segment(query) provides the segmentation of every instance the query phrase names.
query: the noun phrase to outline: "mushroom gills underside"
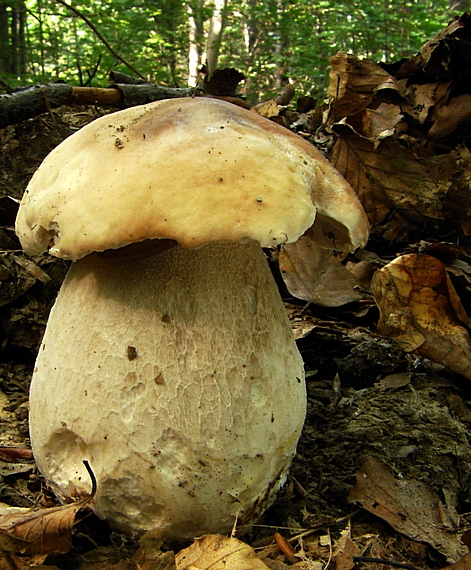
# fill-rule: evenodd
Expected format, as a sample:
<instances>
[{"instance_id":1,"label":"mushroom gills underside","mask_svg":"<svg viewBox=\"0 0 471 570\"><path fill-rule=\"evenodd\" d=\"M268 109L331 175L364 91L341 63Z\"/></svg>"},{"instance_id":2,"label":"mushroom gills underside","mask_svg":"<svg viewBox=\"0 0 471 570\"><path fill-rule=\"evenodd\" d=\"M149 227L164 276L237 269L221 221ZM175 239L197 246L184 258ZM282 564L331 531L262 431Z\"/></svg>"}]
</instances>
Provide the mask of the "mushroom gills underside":
<instances>
[{"instance_id":1,"label":"mushroom gills underside","mask_svg":"<svg viewBox=\"0 0 471 570\"><path fill-rule=\"evenodd\" d=\"M97 480L98 490L92 505L97 514L122 531L133 534L153 529L164 539L177 540L202 534L229 531L238 515L256 517L273 499L288 471L304 421L306 402L303 366L281 298L259 244L249 241L245 243L216 243L192 250L177 246L154 253L151 241L147 253L132 257L129 253L91 254L72 265L53 307L35 367L30 394L30 424L32 447L39 469L55 490L65 498L91 491L91 483L82 461L87 459Z\"/></svg>"}]
</instances>

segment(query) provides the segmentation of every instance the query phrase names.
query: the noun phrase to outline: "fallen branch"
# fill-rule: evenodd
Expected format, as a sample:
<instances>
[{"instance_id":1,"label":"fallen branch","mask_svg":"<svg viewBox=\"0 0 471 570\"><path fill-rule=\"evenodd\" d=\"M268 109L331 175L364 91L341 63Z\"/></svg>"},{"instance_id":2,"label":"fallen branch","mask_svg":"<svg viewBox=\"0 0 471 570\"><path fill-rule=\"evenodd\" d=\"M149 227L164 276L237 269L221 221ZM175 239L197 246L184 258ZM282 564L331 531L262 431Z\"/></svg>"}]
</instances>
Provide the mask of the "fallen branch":
<instances>
[{"instance_id":1,"label":"fallen branch","mask_svg":"<svg viewBox=\"0 0 471 570\"><path fill-rule=\"evenodd\" d=\"M55 84L34 86L11 94L0 95L0 128L4 128L9 125L15 124L42 114L60 106L77 104L88 105L96 105L121 108L136 106L158 100L190 96L194 93L193 89L161 87L148 83L138 85L122 84L107 88L74 87L66 84Z\"/></svg>"}]
</instances>

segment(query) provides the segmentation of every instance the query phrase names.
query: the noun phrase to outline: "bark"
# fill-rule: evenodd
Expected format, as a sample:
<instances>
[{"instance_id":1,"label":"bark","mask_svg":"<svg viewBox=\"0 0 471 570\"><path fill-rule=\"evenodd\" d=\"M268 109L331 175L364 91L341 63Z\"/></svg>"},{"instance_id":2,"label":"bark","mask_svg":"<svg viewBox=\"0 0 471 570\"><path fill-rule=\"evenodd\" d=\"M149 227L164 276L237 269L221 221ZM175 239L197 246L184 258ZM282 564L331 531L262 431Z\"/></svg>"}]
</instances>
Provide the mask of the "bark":
<instances>
[{"instance_id":1,"label":"bark","mask_svg":"<svg viewBox=\"0 0 471 570\"><path fill-rule=\"evenodd\" d=\"M284 0L277 0L277 37L275 45L275 52L276 72L275 81L276 89L279 90L283 87L285 80L285 66L284 62L285 58L285 51L287 43L287 40L284 22L286 9Z\"/></svg>"},{"instance_id":2,"label":"bark","mask_svg":"<svg viewBox=\"0 0 471 570\"><path fill-rule=\"evenodd\" d=\"M196 10L193 5L188 4L189 30L189 76L188 83L190 87L195 87L198 83L199 75L198 70L202 62L202 41L204 33L203 30L203 24L201 16L202 4L202 0L198 0L198 4Z\"/></svg>"},{"instance_id":3,"label":"bark","mask_svg":"<svg viewBox=\"0 0 471 570\"><path fill-rule=\"evenodd\" d=\"M215 0L213 14L210 20L206 49L206 63L209 76L216 70L219 56L219 52L223 34L225 17L226 0Z\"/></svg>"},{"instance_id":4,"label":"bark","mask_svg":"<svg viewBox=\"0 0 471 570\"><path fill-rule=\"evenodd\" d=\"M12 48L11 52L12 58L12 72L18 76L25 74L26 70L25 22L25 5L23 0L17 0L12 8L11 31L11 44Z\"/></svg>"},{"instance_id":5,"label":"bark","mask_svg":"<svg viewBox=\"0 0 471 570\"><path fill-rule=\"evenodd\" d=\"M9 21L7 8L8 8L7 2L0 2L0 72L5 73L10 73L11 71L10 49L9 30Z\"/></svg>"},{"instance_id":6,"label":"bark","mask_svg":"<svg viewBox=\"0 0 471 570\"><path fill-rule=\"evenodd\" d=\"M252 69L256 58L260 35L260 30L257 19L254 15L254 8L255 10L257 0L247 0L247 8L248 6L246 22L244 29L244 41L246 49L246 63L247 69ZM244 93L246 94L249 90L251 82L250 78L246 78L244 86Z\"/></svg>"},{"instance_id":7,"label":"bark","mask_svg":"<svg viewBox=\"0 0 471 570\"><path fill-rule=\"evenodd\" d=\"M0 128L20 122L46 112L63 105L80 104L84 105L93 104L121 108L134 106L168 98L186 97L193 94L193 90L161 87L152 84L132 85L120 85L113 88L98 88L74 87L65 84L38 85L9 95L0 95Z\"/></svg>"}]
</instances>

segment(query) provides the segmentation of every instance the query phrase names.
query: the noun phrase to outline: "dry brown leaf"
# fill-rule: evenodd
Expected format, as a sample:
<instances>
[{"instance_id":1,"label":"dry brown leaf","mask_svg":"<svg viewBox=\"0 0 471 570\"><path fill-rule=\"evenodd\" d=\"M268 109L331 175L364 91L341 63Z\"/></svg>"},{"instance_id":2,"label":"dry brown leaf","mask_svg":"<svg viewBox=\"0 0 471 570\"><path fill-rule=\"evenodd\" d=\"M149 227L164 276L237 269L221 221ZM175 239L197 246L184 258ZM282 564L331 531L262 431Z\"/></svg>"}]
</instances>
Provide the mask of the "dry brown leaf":
<instances>
[{"instance_id":1,"label":"dry brown leaf","mask_svg":"<svg viewBox=\"0 0 471 570\"><path fill-rule=\"evenodd\" d=\"M353 55L341 51L330 59L331 67L328 94L332 101L333 113L332 118L334 122L369 106L375 95L382 89L391 89L402 94L402 86L387 72L376 64L368 60L362 60Z\"/></svg>"},{"instance_id":2,"label":"dry brown leaf","mask_svg":"<svg viewBox=\"0 0 471 570\"><path fill-rule=\"evenodd\" d=\"M56 553L67 553L71 546L71 535L78 512L86 506L92 499L96 491L96 483L93 477L93 489L90 496L76 503L62 506L23 513L9 513L0 517L0 549L9 553L20 555L23 559L27 559L29 565L35 565L42 564L49 554ZM92 474L87 463L87 470Z\"/></svg>"},{"instance_id":3,"label":"dry brown leaf","mask_svg":"<svg viewBox=\"0 0 471 570\"><path fill-rule=\"evenodd\" d=\"M403 117L401 109L396 105L381 103L377 109L364 109L356 112L341 120L339 124L345 124L352 128L354 132L363 138L365 138L375 143L396 133L399 124Z\"/></svg>"},{"instance_id":4,"label":"dry brown leaf","mask_svg":"<svg viewBox=\"0 0 471 570\"><path fill-rule=\"evenodd\" d=\"M428 133L429 139L437 139L454 132L458 127L471 122L471 94L463 94L453 98L444 106L435 108L432 118L434 122Z\"/></svg>"},{"instance_id":5,"label":"dry brown leaf","mask_svg":"<svg viewBox=\"0 0 471 570\"><path fill-rule=\"evenodd\" d=\"M342 548L334 557L336 564L336 570L349 570L353 569L357 565L353 559L354 556L360 556L361 552L357 545L347 536Z\"/></svg>"},{"instance_id":6,"label":"dry brown leaf","mask_svg":"<svg viewBox=\"0 0 471 570\"><path fill-rule=\"evenodd\" d=\"M249 546L235 538L230 538L219 535L205 535L200 538L197 538L191 546L179 552L175 558L177 570L226 570L229 568L232 570L267 570L269 567L256 557L254 550Z\"/></svg>"},{"instance_id":7,"label":"dry brown leaf","mask_svg":"<svg viewBox=\"0 0 471 570\"><path fill-rule=\"evenodd\" d=\"M131 559L132 567L128 570L176 570L175 555L173 551L162 552L161 548L163 541L158 535L158 531L149 531L140 538L140 547ZM118 568L115 570L122 570Z\"/></svg>"},{"instance_id":8,"label":"dry brown leaf","mask_svg":"<svg viewBox=\"0 0 471 570\"><path fill-rule=\"evenodd\" d=\"M309 235L304 235L297 242L285 245L281 248L279 259L279 265L282 276L291 295L297 298L323 306L336 307L359 300L363 297L354 288L360 284L352 273L345 268L331 251L319 247Z\"/></svg>"},{"instance_id":9,"label":"dry brown leaf","mask_svg":"<svg viewBox=\"0 0 471 570\"><path fill-rule=\"evenodd\" d=\"M84 501L77 503L54 508L35 511L28 514L8 514L1 517L0 522L0 548L5 551L18 553L27 557L36 564L43 562L50 553L65 553L69 551L71 544L71 535L76 516L79 510L83 508Z\"/></svg>"},{"instance_id":10,"label":"dry brown leaf","mask_svg":"<svg viewBox=\"0 0 471 570\"><path fill-rule=\"evenodd\" d=\"M418 55L413 57L401 67L400 75L408 77L414 81L428 77L443 79L448 78L451 69L463 70L468 67L466 64L469 60L470 56L469 33L469 27L470 19L469 14L466 13L461 16L455 17L444 30L440 31L437 35L429 40L421 47Z\"/></svg>"},{"instance_id":11,"label":"dry brown leaf","mask_svg":"<svg viewBox=\"0 0 471 570\"><path fill-rule=\"evenodd\" d=\"M151 552L147 549L141 547L135 554L130 562L132 565L130 570L176 570L175 557L174 552L161 552L157 550L155 552Z\"/></svg>"},{"instance_id":12,"label":"dry brown leaf","mask_svg":"<svg viewBox=\"0 0 471 570\"><path fill-rule=\"evenodd\" d=\"M33 460L32 450L25 448L4 446L0 446L0 457L7 461L15 461L19 459L29 459Z\"/></svg>"},{"instance_id":13,"label":"dry brown leaf","mask_svg":"<svg viewBox=\"0 0 471 570\"><path fill-rule=\"evenodd\" d=\"M406 99L400 102L401 110L411 116L421 125L423 125L429 117L431 109L436 103L437 99L441 96L439 92L442 84L435 83L421 84L418 85L413 83L407 86L407 95Z\"/></svg>"},{"instance_id":14,"label":"dry brown leaf","mask_svg":"<svg viewBox=\"0 0 471 570\"><path fill-rule=\"evenodd\" d=\"M444 206L447 212L460 222L461 228L466 236L471 236L471 187L470 183L471 179L471 154L467 147L459 146L456 152L456 160L460 168L453 176L452 180L452 184L448 193L448 200Z\"/></svg>"},{"instance_id":15,"label":"dry brown leaf","mask_svg":"<svg viewBox=\"0 0 471 570\"><path fill-rule=\"evenodd\" d=\"M279 108L277 103L276 98L263 102L253 106L251 110L262 116L266 118L278 117L279 113Z\"/></svg>"},{"instance_id":16,"label":"dry brown leaf","mask_svg":"<svg viewBox=\"0 0 471 570\"><path fill-rule=\"evenodd\" d=\"M14 261L37 279L43 283L46 284L51 281L51 277L45 272L37 265L33 261L22 255L12 255Z\"/></svg>"},{"instance_id":17,"label":"dry brown leaf","mask_svg":"<svg viewBox=\"0 0 471 570\"><path fill-rule=\"evenodd\" d=\"M420 157L397 139L385 139L376 150L373 142L358 136L345 125L337 125L342 131L332 153L331 161L356 191L368 216L374 234L380 234L390 241L401 240L407 241L409 231L416 231L418 223L445 221L449 215L444 209L447 199L447 193L452 185L451 179L463 168L457 164L459 154L456 150L446 155Z\"/></svg>"},{"instance_id":18,"label":"dry brown leaf","mask_svg":"<svg viewBox=\"0 0 471 570\"><path fill-rule=\"evenodd\" d=\"M278 94L275 98L275 100L279 106L287 106L293 98L295 94L295 89L292 84L288 83Z\"/></svg>"},{"instance_id":19,"label":"dry brown leaf","mask_svg":"<svg viewBox=\"0 0 471 570\"><path fill-rule=\"evenodd\" d=\"M279 107L288 105L292 98L294 97L295 91L294 87L290 84L287 84L280 92L277 96L272 99L260 103L253 106L251 110L264 117L276 120L275 118L279 117Z\"/></svg>"},{"instance_id":20,"label":"dry brown leaf","mask_svg":"<svg viewBox=\"0 0 471 570\"><path fill-rule=\"evenodd\" d=\"M356 483L349 494L349 500L361 504L365 509L386 521L397 531L404 534L414 540L427 543L444 555L451 562L457 561L464 553L466 549L459 539L459 535L449 522L445 508L434 491L419 481L394 478L387 467L372 457L367 457L356 477Z\"/></svg>"},{"instance_id":21,"label":"dry brown leaf","mask_svg":"<svg viewBox=\"0 0 471 570\"><path fill-rule=\"evenodd\" d=\"M443 570L470 570L471 566L471 552L469 552L466 554L456 562L450 565L445 567Z\"/></svg>"},{"instance_id":22,"label":"dry brown leaf","mask_svg":"<svg viewBox=\"0 0 471 570\"><path fill-rule=\"evenodd\" d=\"M378 327L379 333L393 338L405 352L414 351L420 355L449 368L471 380L471 337L459 317L461 312L465 314L464 309L459 304L459 299L447 275L446 269L442 262L431 256L419 254L408 254L400 257L376 272L373 278L371 288L380 312Z\"/></svg>"},{"instance_id":23,"label":"dry brown leaf","mask_svg":"<svg viewBox=\"0 0 471 570\"><path fill-rule=\"evenodd\" d=\"M376 387L380 390L396 389L411 384L411 374L407 373L397 373L395 374L390 374L381 379L378 383L375 383L375 387Z\"/></svg>"}]
</instances>

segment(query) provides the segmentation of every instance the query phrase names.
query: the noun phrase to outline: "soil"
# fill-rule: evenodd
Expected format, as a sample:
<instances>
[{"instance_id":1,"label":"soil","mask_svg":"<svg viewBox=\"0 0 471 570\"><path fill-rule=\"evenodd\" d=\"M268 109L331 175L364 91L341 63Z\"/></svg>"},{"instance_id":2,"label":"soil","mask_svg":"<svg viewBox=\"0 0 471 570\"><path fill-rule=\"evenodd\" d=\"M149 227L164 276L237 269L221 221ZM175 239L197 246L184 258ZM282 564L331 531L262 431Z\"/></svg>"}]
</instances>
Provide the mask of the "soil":
<instances>
[{"instance_id":1,"label":"soil","mask_svg":"<svg viewBox=\"0 0 471 570\"><path fill-rule=\"evenodd\" d=\"M335 309L307 306L291 297L279 283L306 364L308 399L308 413L290 479L283 495L256 526L241 531L238 536L253 546L261 548L273 542L273 534L276 530L288 538L305 534L304 546L313 565L317 559L324 568L333 551L323 538L338 539L347 526L361 556L391 560L419 568L444 568L447 559L432 544L396 531L382 518L348 500L366 457L374 457L387 467L396 479L420 481L437 494L460 533L471 526L471 449L469 445L471 422L471 391L469 382L443 368L401 351L388 340L376 334L377 311L374 307L361 312L356 305ZM0 130L0 311L1 335L0 362L0 446L28 448L28 389L36 355L53 301L69 264L49 256L26 257L13 231L15 200L20 199L33 172L51 149L85 123L102 114L100 109L59 109L61 110ZM46 561L61 569L84 568L129 568L121 561L131 559L139 545L123 536L113 533L103 521L91 516L76 526L71 551ZM57 501L44 485L31 460L12 459L0 451L0 501L12 506L56 505ZM284 568L288 561L276 548L269 560L272 568ZM355 568L387 568L386 563L357 561ZM380 245L375 252L381 256Z\"/></svg>"}]
</instances>

